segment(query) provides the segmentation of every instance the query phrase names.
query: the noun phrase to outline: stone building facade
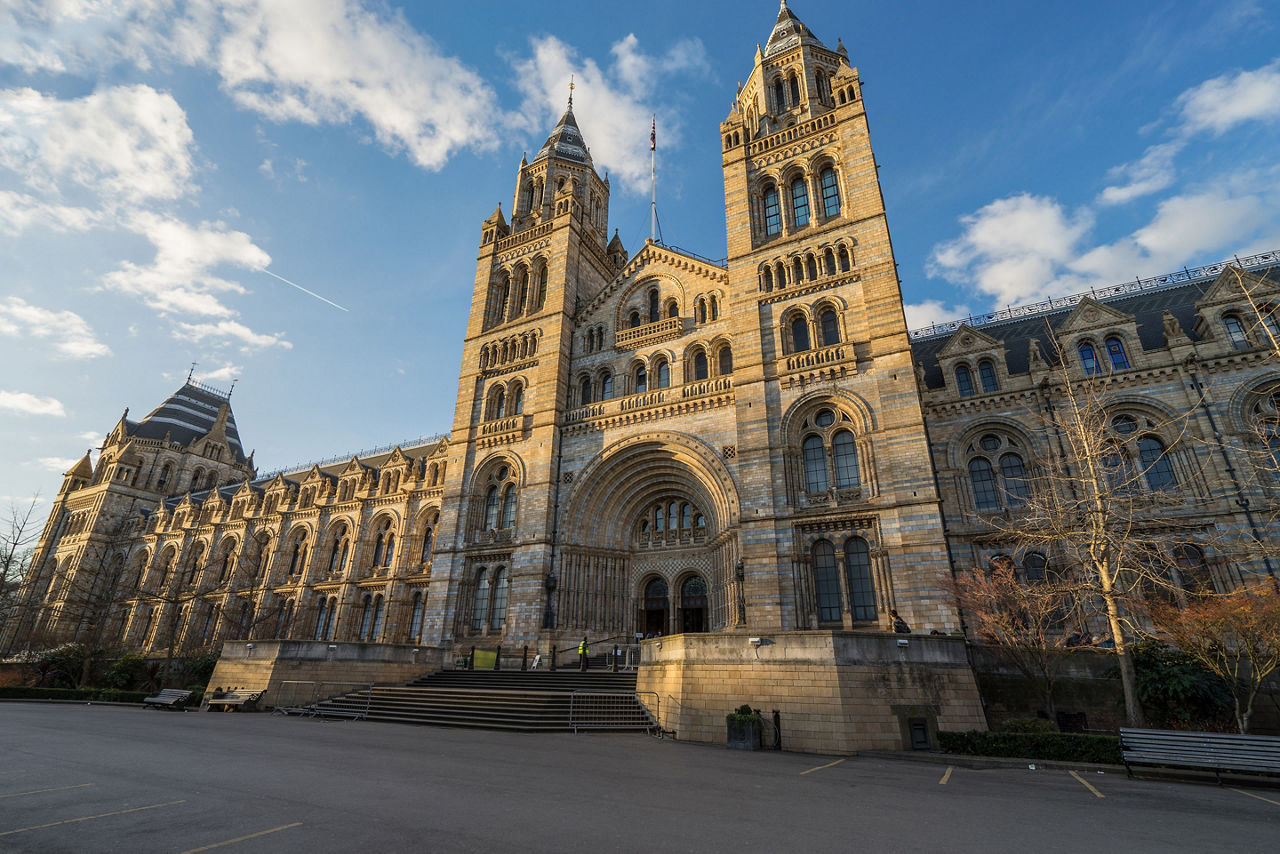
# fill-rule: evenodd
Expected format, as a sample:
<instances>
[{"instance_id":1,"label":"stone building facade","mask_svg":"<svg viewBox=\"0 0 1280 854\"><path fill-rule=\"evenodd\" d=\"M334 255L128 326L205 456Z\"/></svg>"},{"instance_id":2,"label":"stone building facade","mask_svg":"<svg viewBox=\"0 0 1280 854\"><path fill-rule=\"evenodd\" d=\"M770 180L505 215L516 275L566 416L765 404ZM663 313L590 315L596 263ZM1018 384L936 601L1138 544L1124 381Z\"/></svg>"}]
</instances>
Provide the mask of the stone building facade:
<instances>
[{"instance_id":1,"label":"stone building facade","mask_svg":"<svg viewBox=\"0 0 1280 854\"><path fill-rule=\"evenodd\" d=\"M718 264L650 240L632 256L608 225L610 182L598 174L570 106L535 157L520 161L509 222L500 207L483 222L452 429L429 442L262 478L243 452L228 395L190 381L140 422L122 416L93 463L89 455L66 474L2 645L5 650L91 636L105 644L151 651L202 648L224 640L277 638L414 644L436 648L537 648L681 633L885 632L893 609L918 631L957 632L961 624L945 587L953 569L980 564L996 553L983 515L1006 510L1012 484L1053 458L1053 448L1035 418L1049 366L1031 339L1048 318L1071 360L1091 349L1115 391L1117 412L1135 419L1196 409L1193 434L1155 436L1133 453L1168 458L1176 483L1208 525L1250 526L1266 535L1270 487L1254 476L1257 457L1194 441L1233 430L1244 443L1269 441L1251 427L1275 420L1280 369L1251 324L1238 336L1226 318L1245 319L1232 271L1028 310L1022 315L908 333L859 80L843 45L826 47L784 4L721 130L728 260ZM1274 570L1264 559L1238 566L1202 552L1201 566L1223 590ZM1245 274L1258 293L1275 295L1267 281Z\"/></svg>"}]
</instances>

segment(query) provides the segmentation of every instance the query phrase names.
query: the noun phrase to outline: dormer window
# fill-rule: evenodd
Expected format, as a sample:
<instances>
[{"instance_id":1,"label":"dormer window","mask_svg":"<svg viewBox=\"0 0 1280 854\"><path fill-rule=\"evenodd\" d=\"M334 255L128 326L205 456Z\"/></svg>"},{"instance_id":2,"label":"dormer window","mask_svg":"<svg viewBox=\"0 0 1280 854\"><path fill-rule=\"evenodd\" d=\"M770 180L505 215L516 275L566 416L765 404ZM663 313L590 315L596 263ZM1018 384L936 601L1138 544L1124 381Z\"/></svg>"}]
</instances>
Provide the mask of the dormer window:
<instances>
[{"instance_id":1,"label":"dormer window","mask_svg":"<svg viewBox=\"0 0 1280 854\"><path fill-rule=\"evenodd\" d=\"M1229 340L1236 349L1249 349L1252 345L1247 336L1244 326L1239 317L1233 314L1227 314L1221 318Z\"/></svg>"},{"instance_id":2,"label":"dormer window","mask_svg":"<svg viewBox=\"0 0 1280 854\"><path fill-rule=\"evenodd\" d=\"M998 384L994 365L990 360L985 360L980 362L978 366L980 379L982 387L983 393L992 393L998 390Z\"/></svg>"},{"instance_id":3,"label":"dormer window","mask_svg":"<svg viewBox=\"0 0 1280 854\"><path fill-rule=\"evenodd\" d=\"M1106 339L1105 344L1112 369L1117 371L1129 369L1130 365L1123 343L1120 338L1114 336Z\"/></svg>"},{"instance_id":4,"label":"dormer window","mask_svg":"<svg viewBox=\"0 0 1280 854\"><path fill-rule=\"evenodd\" d=\"M958 393L964 397L973 396L975 392L970 369L965 365L960 365L955 368L955 374Z\"/></svg>"},{"instance_id":5,"label":"dormer window","mask_svg":"<svg viewBox=\"0 0 1280 854\"><path fill-rule=\"evenodd\" d=\"M1078 353L1085 376L1092 376L1097 375L1100 371L1096 355L1096 351L1092 342L1081 342L1078 346Z\"/></svg>"}]
</instances>

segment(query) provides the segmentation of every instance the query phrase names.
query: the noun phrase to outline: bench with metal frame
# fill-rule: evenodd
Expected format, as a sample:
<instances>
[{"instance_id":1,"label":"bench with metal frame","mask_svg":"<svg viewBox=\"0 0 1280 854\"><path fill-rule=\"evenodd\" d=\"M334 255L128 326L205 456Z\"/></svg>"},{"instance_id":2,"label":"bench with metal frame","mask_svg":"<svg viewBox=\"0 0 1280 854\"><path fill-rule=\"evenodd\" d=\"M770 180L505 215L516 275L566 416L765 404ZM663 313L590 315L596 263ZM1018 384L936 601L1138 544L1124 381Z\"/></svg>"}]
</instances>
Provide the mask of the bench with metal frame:
<instances>
[{"instance_id":1,"label":"bench with metal frame","mask_svg":"<svg viewBox=\"0 0 1280 854\"><path fill-rule=\"evenodd\" d=\"M145 698L143 702L144 707L164 708L172 710L185 711L187 703L193 692L180 689L162 689L158 694Z\"/></svg>"},{"instance_id":2,"label":"bench with metal frame","mask_svg":"<svg viewBox=\"0 0 1280 854\"><path fill-rule=\"evenodd\" d=\"M1120 728L1122 758L1129 775L1133 776L1132 765L1212 771L1221 786L1223 773L1266 775L1280 775L1280 737L1239 734Z\"/></svg>"},{"instance_id":3,"label":"bench with metal frame","mask_svg":"<svg viewBox=\"0 0 1280 854\"><path fill-rule=\"evenodd\" d=\"M214 711L216 706L220 711L257 711L257 706L263 695L262 691L255 692L227 691L216 697L212 697L206 701L206 711Z\"/></svg>"}]
</instances>

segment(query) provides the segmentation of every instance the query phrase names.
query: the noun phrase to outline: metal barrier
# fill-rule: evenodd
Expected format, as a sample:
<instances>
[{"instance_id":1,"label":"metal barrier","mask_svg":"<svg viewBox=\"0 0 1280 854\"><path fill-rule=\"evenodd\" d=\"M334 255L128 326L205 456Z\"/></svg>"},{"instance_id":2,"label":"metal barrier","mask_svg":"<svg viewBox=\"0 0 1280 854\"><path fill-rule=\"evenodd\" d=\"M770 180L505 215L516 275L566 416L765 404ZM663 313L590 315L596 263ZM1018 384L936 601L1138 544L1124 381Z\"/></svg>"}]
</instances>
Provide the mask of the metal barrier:
<instances>
[{"instance_id":1,"label":"metal barrier","mask_svg":"<svg viewBox=\"0 0 1280 854\"><path fill-rule=\"evenodd\" d=\"M656 716L660 699L656 692L574 690L571 695L570 714L570 726L576 734L581 729L630 729L643 728L648 732L661 731ZM639 700L641 695L652 697L654 712Z\"/></svg>"},{"instance_id":2,"label":"metal barrier","mask_svg":"<svg viewBox=\"0 0 1280 854\"><path fill-rule=\"evenodd\" d=\"M371 701L373 683L367 683L289 680L278 682L278 689L272 694L275 698L273 711L277 714L287 715L294 714L311 717L322 717L326 714L319 709L319 703L341 696L359 691L365 691L365 702L363 710L353 714L343 714L342 717L360 720L367 716Z\"/></svg>"}]
</instances>

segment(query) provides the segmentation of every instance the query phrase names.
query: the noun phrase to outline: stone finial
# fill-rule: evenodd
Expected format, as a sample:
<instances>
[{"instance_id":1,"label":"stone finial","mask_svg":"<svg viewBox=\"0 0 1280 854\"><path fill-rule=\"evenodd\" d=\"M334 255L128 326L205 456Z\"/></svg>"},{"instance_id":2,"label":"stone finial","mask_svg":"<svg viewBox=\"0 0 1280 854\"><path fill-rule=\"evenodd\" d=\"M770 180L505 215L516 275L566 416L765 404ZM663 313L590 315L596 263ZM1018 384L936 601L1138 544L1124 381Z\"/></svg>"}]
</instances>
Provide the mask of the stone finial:
<instances>
[{"instance_id":1,"label":"stone finial","mask_svg":"<svg viewBox=\"0 0 1280 854\"><path fill-rule=\"evenodd\" d=\"M1187 343L1189 339L1177 318L1167 309L1162 312L1162 319L1163 331L1166 342L1166 346L1173 346L1174 344Z\"/></svg>"}]
</instances>

